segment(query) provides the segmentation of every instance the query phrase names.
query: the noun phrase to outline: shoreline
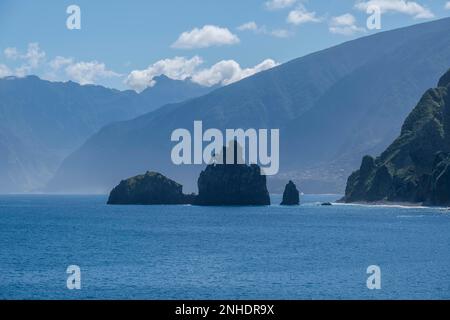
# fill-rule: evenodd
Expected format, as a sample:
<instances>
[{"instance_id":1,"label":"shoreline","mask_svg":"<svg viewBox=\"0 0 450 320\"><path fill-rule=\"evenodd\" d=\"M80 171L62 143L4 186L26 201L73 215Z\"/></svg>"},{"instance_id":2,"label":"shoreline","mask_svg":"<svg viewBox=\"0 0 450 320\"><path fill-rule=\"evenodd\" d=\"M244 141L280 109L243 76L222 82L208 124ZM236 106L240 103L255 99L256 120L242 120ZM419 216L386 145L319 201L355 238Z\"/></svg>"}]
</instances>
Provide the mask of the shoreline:
<instances>
[{"instance_id":1,"label":"shoreline","mask_svg":"<svg viewBox=\"0 0 450 320\"><path fill-rule=\"evenodd\" d=\"M414 208L442 209L446 210L450 210L450 207L444 206L435 206L427 205L424 203L405 202L387 201L373 201L375 202L363 201L351 202L349 203L341 201L337 201L336 204L343 205L351 205L368 206L391 207Z\"/></svg>"}]
</instances>

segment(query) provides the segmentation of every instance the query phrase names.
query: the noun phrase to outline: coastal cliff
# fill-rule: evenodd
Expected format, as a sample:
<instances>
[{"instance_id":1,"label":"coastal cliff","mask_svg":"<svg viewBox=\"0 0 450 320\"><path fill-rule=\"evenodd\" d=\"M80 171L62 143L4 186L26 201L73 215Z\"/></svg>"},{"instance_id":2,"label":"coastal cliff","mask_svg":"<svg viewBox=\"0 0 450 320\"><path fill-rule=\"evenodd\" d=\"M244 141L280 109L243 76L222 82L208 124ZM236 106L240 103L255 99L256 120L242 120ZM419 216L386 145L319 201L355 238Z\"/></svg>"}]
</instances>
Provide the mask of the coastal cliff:
<instances>
[{"instance_id":1,"label":"coastal cliff","mask_svg":"<svg viewBox=\"0 0 450 320\"><path fill-rule=\"evenodd\" d=\"M404 123L399 137L376 160L370 156L363 157L360 169L352 174L348 179L345 196L341 201L348 202L404 202L419 203L436 206L450 206L450 69L440 80L437 87L426 92Z\"/></svg>"}]
</instances>

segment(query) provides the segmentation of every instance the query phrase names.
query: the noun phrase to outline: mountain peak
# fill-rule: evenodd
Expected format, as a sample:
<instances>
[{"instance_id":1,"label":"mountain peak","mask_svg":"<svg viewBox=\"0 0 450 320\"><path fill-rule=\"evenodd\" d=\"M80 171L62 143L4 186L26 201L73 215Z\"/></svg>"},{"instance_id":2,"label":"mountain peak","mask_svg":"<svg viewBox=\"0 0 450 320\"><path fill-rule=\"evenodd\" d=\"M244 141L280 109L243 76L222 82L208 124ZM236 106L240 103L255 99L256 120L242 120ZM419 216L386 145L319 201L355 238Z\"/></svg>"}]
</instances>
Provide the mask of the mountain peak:
<instances>
[{"instance_id":1,"label":"mountain peak","mask_svg":"<svg viewBox=\"0 0 450 320\"><path fill-rule=\"evenodd\" d=\"M153 78L154 83L155 82L153 86L150 86L145 89L140 94L144 93L144 94L160 89L168 88L169 87L171 88L175 86L180 87L180 86L184 86L188 84L187 81L179 80L172 79L165 75L161 75Z\"/></svg>"},{"instance_id":2,"label":"mountain peak","mask_svg":"<svg viewBox=\"0 0 450 320\"><path fill-rule=\"evenodd\" d=\"M191 81L190 79L182 80L176 80L169 77L165 75L159 75L161 76L154 77L155 85L148 87L139 94L152 100L153 101L164 101L167 103L174 103L183 101L195 97L201 96L208 93L214 89L214 87L204 87Z\"/></svg>"},{"instance_id":3,"label":"mountain peak","mask_svg":"<svg viewBox=\"0 0 450 320\"><path fill-rule=\"evenodd\" d=\"M180 80L176 80L169 77L164 74L157 76L152 79L156 81L156 82L165 81L182 81Z\"/></svg>"},{"instance_id":4,"label":"mountain peak","mask_svg":"<svg viewBox=\"0 0 450 320\"><path fill-rule=\"evenodd\" d=\"M27 75L26 78L28 80L42 80L36 75Z\"/></svg>"},{"instance_id":5,"label":"mountain peak","mask_svg":"<svg viewBox=\"0 0 450 320\"><path fill-rule=\"evenodd\" d=\"M449 86L450 82L450 68L440 79L438 85L438 87L445 87Z\"/></svg>"}]
</instances>

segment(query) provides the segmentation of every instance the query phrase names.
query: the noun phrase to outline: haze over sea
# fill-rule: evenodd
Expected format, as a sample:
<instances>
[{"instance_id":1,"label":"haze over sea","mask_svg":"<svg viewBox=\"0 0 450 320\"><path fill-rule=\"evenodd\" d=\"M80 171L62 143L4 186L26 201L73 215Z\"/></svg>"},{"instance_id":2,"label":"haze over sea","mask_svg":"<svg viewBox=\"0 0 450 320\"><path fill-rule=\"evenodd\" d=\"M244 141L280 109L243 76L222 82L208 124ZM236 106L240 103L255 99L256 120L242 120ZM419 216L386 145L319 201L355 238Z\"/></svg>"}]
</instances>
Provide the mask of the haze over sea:
<instances>
[{"instance_id":1,"label":"haze over sea","mask_svg":"<svg viewBox=\"0 0 450 320\"><path fill-rule=\"evenodd\" d=\"M337 200L340 196L303 196L300 207L220 207L170 206L106 206L106 196L74 196L12 195L0 197L0 299L132 299L387 299L450 299L450 212L443 209L431 208L382 207L350 205L319 206L320 202ZM382 273L382 289L370 291L366 286L366 268L371 265L379 265ZM78 265L81 269L81 290L68 290L66 268L70 265ZM272 196L272 203L280 203L280 196Z\"/></svg>"}]
</instances>

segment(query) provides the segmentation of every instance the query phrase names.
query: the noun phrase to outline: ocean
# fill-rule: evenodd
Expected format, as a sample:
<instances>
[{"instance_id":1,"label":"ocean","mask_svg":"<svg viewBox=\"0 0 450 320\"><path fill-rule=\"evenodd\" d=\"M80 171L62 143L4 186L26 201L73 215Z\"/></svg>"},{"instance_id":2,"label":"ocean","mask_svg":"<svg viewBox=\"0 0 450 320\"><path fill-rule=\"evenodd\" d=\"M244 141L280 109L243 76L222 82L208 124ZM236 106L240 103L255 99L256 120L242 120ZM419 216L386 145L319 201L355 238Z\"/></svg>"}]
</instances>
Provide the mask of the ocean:
<instances>
[{"instance_id":1,"label":"ocean","mask_svg":"<svg viewBox=\"0 0 450 320\"><path fill-rule=\"evenodd\" d=\"M106 206L107 196L0 195L0 299L282 299L450 299L450 211L436 208L416 208L349 205L320 206L321 202L338 200L339 195L303 196L300 207L206 207L184 206ZM78 265L81 272L81 290L69 290L66 284L68 276L66 270L69 265ZM366 269L372 265L380 266L381 274L381 290L369 290L366 283L369 276ZM274 203L280 203L280 196L271 196Z\"/></svg>"}]
</instances>

